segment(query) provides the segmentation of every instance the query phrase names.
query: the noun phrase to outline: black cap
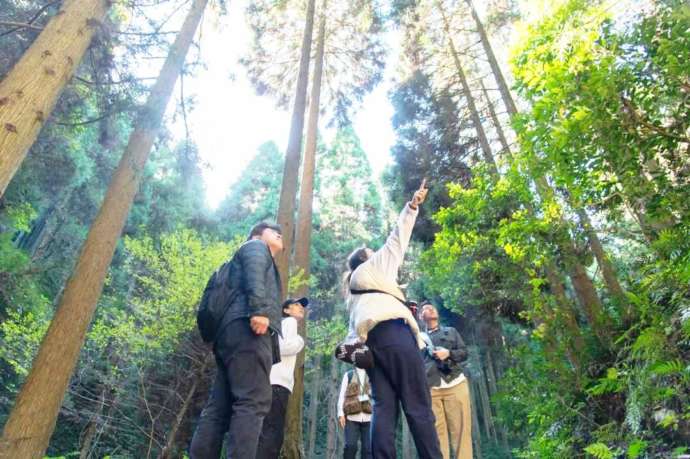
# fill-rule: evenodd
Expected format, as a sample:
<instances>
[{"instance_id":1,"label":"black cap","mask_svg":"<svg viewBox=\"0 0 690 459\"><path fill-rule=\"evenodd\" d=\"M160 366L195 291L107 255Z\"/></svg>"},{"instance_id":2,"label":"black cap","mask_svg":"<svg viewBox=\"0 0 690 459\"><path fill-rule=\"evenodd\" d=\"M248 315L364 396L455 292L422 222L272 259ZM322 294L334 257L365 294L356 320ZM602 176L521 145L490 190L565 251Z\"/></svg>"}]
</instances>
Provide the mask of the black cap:
<instances>
[{"instance_id":1,"label":"black cap","mask_svg":"<svg viewBox=\"0 0 690 459\"><path fill-rule=\"evenodd\" d=\"M309 302L308 298L304 297L298 299L290 298L289 298L283 303L282 308L283 309L294 303L298 303L305 307L305 308L309 306Z\"/></svg>"}]
</instances>

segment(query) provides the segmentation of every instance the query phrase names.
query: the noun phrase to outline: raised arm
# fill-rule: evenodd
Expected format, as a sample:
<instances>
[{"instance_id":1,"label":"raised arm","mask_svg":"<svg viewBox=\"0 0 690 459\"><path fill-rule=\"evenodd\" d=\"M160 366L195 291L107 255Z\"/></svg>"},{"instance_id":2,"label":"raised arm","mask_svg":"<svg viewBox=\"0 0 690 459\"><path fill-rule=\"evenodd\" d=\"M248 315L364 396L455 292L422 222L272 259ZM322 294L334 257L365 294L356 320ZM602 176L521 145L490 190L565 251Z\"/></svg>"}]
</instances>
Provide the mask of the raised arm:
<instances>
[{"instance_id":1,"label":"raised arm","mask_svg":"<svg viewBox=\"0 0 690 459\"><path fill-rule=\"evenodd\" d=\"M390 278L397 278L398 271L403 261L405 253L408 247L411 236L418 213L418 208L424 201L428 192L426 185L426 179L424 179L420 187L414 194L412 200L407 203L398 218L396 225L388 237L383 247L374 253L368 261L373 269L381 273Z\"/></svg>"}]
</instances>

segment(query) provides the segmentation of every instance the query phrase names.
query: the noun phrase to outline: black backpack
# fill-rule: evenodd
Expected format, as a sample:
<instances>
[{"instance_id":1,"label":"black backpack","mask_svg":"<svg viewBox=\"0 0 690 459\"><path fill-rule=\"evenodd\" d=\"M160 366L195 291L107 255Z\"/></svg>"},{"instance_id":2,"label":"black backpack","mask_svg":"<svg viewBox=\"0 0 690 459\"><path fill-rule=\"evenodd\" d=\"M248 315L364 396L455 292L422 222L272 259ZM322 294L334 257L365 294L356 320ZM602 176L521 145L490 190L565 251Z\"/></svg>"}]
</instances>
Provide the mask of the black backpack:
<instances>
[{"instance_id":1,"label":"black backpack","mask_svg":"<svg viewBox=\"0 0 690 459\"><path fill-rule=\"evenodd\" d=\"M204 290L197 312L197 324L203 341L209 343L214 342L217 336L218 330L225 313L235 297L235 290L230 287L229 279L232 263L232 259L222 265L219 269L215 271L208 281Z\"/></svg>"}]
</instances>

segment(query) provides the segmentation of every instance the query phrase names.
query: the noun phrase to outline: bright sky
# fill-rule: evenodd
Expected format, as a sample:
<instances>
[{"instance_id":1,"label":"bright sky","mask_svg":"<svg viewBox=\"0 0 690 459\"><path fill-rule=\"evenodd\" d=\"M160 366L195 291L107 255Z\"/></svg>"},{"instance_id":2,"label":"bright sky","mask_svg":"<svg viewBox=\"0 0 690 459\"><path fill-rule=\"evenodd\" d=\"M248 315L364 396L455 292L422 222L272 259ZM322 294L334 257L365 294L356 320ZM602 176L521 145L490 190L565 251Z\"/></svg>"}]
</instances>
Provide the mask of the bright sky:
<instances>
[{"instance_id":1,"label":"bright sky","mask_svg":"<svg viewBox=\"0 0 690 459\"><path fill-rule=\"evenodd\" d=\"M186 97L194 96L195 100L193 107L188 109L188 120L191 138L198 146L202 160L207 164L204 173L208 205L213 208L218 205L233 183L264 142L274 141L284 153L287 144L291 113L277 108L272 98L268 96L258 97L247 79L245 69L238 63L238 59L247 48L251 39L251 32L245 22L244 13L248 0L234 0L230 3L228 14L217 23L214 14L207 13L201 28L201 57L208 67L197 71L194 77L186 77L184 83ZM362 108L353 119L354 127L371 162L377 178L390 159L389 151L395 139L391 123L393 111L387 95L394 65L388 65L384 80L364 101ZM179 119L173 126L174 135L184 139L184 127ZM388 39L393 49L397 48L393 34ZM333 133L325 132L325 123L321 123L322 133L328 138ZM394 51L389 58L389 62L395 62ZM175 107L172 101L168 111L173 111ZM179 100L179 86L175 95Z\"/></svg>"}]
</instances>

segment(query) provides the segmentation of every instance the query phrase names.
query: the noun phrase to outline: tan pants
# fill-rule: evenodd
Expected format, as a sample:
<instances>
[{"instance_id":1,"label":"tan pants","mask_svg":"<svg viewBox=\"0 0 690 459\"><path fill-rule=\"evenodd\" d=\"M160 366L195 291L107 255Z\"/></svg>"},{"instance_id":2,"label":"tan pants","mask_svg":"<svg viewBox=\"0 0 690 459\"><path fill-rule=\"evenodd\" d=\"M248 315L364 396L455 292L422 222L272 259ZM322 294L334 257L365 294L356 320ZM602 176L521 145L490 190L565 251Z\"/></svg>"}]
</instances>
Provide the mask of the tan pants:
<instances>
[{"instance_id":1,"label":"tan pants","mask_svg":"<svg viewBox=\"0 0 690 459\"><path fill-rule=\"evenodd\" d=\"M467 379L459 384L452 387L431 389L432 409L436 419L435 427L439 437L442 454L444 459L472 459L471 412L469 384ZM452 450L454 455L449 454Z\"/></svg>"}]
</instances>

